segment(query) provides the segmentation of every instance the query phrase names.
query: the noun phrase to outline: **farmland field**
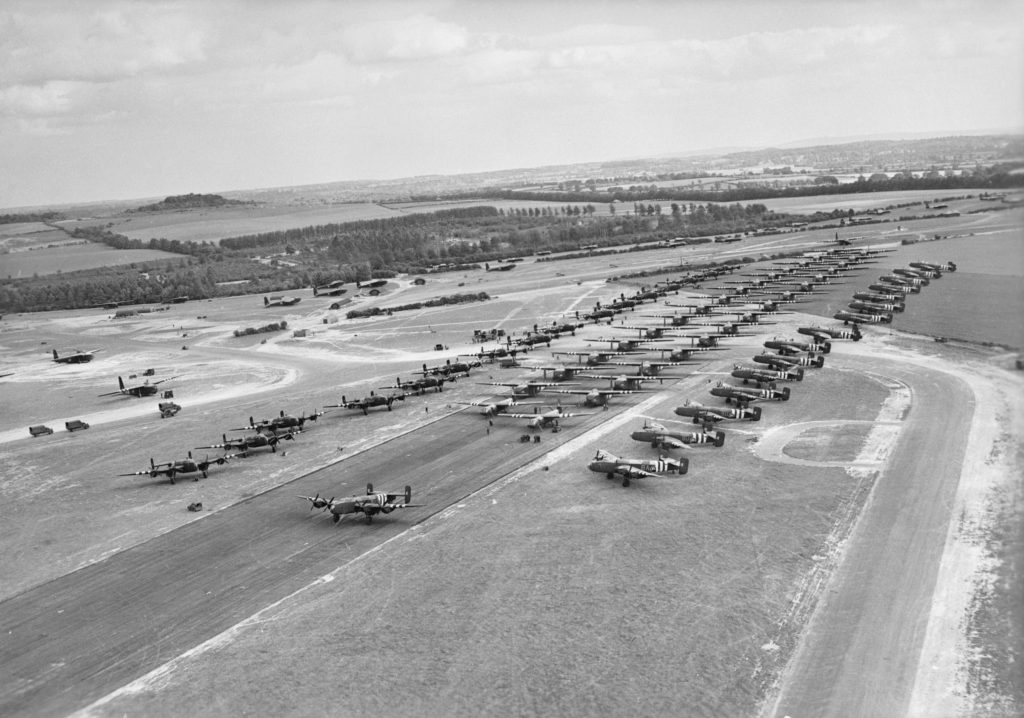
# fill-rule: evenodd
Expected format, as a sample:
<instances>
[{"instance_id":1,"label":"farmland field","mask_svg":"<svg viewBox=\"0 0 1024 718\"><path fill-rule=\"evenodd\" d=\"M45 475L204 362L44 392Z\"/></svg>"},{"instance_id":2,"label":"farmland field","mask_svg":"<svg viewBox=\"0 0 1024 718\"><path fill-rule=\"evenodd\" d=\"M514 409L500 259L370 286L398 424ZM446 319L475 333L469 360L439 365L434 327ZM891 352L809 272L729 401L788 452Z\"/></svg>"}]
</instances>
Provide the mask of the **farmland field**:
<instances>
[{"instance_id":1,"label":"farmland field","mask_svg":"<svg viewBox=\"0 0 1024 718\"><path fill-rule=\"evenodd\" d=\"M283 230L308 226L392 217L399 213L371 203L353 203L310 207L276 206L234 206L166 212L127 214L79 221L73 220L61 224L70 230L77 226L91 227L108 225L111 230L134 239L146 241L153 238L184 241L216 242L223 238Z\"/></svg>"},{"instance_id":2,"label":"farmland field","mask_svg":"<svg viewBox=\"0 0 1024 718\"><path fill-rule=\"evenodd\" d=\"M122 265L140 262L180 258L183 256L157 250L119 250L110 248L100 244L70 240L77 243L56 247L11 253L0 256L0 278L19 278L30 277L36 274L42 275Z\"/></svg>"}]
</instances>

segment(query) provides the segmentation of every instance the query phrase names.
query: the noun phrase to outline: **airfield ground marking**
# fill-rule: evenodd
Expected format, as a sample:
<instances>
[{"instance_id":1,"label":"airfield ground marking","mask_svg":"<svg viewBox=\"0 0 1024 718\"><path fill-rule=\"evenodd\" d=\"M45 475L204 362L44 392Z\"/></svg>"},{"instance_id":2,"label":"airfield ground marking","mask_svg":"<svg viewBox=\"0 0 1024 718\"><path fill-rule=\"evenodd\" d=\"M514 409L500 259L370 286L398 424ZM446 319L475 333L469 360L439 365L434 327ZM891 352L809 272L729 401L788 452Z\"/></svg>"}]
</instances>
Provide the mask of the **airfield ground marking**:
<instances>
[{"instance_id":1,"label":"airfield ground marking","mask_svg":"<svg viewBox=\"0 0 1024 718\"><path fill-rule=\"evenodd\" d=\"M439 510L401 532L284 597L272 603L231 627L101 698L82 709L71 714L73 718L87 718L109 703L121 697L139 694L147 690L159 688L163 679L168 678L177 668L209 651L228 644L248 628L265 622L264 617L288 601L310 590L333 582L340 572L378 552L385 546L402 538L415 538L421 526L432 519L444 520L466 501L479 496L489 495L535 470L537 466L553 459L559 460L633 419L639 411L645 410L664 398L656 395L635 406L627 409L590 430L531 461L507 475L467 495L451 506Z\"/></svg>"}]
</instances>

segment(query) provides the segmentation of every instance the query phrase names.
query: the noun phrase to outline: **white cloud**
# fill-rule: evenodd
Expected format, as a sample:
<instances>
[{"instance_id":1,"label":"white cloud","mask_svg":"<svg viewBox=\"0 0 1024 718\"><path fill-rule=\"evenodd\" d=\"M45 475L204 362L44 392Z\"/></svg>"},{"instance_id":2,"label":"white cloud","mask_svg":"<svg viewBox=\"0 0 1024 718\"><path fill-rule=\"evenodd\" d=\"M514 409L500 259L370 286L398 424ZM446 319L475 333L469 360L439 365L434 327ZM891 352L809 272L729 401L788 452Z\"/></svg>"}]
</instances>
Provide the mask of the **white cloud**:
<instances>
[{"instance_id":1,"label":"white cloud","mask_svg":"<svg viewBox=\"0 0 1024 718\"><path fill-rule=\"evenodd\" d=\"M468 34L464 27L451 23L447 23L422 14L417 14L397 20L384 20L358 24L344 29L341 37L343 50L354 62L365 64L398 61L428 60L461 53L467 48Z\"/></svg>"},{"instance_id":2,"label":"white cloud","mask_svg":"<svg viewBox=\"0 0 1024 718\"><path fill-rule=\"evenodd\" d=\"M35 118L68 113L72 108L72 94L81 87L82 83L62 81L50 81L38 86L24 85L15 85L0 89L0 114L20 116L25 115Z\"/></svg>"}]
</instances>

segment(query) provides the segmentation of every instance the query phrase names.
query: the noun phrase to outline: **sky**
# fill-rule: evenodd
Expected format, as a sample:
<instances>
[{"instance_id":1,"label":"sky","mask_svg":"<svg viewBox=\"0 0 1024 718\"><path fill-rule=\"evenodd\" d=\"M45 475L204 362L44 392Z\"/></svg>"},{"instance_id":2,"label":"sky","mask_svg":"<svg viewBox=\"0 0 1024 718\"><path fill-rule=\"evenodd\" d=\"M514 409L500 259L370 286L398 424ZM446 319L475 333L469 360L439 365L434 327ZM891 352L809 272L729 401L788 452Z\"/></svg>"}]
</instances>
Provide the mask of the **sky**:
<instances>
[{"instance_id":1,"label":"sky","mask_svg":"<svg viewBox=\"0 0 1024 718\"><path fill-rule=\"evenodd\" d=\"M677 154L710 149L769 147L813 139L1024 130L1024 2L1017 0L585 0L363 0L131 1L106 0L0 0L0 209L355 180L459 173Z\"/></svg>"}]
</instances>

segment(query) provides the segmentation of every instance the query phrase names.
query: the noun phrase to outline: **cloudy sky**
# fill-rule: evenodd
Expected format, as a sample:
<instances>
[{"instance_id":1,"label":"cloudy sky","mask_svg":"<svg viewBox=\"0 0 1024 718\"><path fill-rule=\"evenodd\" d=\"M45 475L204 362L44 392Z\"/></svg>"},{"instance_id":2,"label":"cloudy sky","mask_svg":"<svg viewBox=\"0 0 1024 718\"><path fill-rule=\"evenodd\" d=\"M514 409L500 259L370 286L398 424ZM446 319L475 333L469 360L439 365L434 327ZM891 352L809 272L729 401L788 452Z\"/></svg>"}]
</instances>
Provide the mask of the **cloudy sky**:
<instances>
[{"instance_id":1,"label":"cloudy sky","mask_svg":"<svg viewBox=\"0 0 1024 718\"><path fill-rule=\"evenodd\" d=\"M1017 0L634 0L408 0L259 0L237 1L0 0L0 208L439 173L443 174L667 154L721 147L763 147L807 139L1024 129L1024 3Z\"/></svg>"}]
</instances>

